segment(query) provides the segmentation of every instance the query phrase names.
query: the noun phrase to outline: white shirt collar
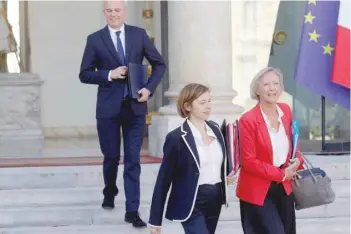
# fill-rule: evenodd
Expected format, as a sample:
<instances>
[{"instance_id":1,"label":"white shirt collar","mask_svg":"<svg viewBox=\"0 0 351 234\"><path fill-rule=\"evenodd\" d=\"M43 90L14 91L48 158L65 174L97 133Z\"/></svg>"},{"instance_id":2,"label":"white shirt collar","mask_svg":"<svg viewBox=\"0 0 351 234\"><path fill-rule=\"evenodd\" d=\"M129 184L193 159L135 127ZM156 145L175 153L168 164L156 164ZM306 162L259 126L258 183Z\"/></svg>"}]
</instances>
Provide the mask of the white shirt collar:
<instances>
[{"instance_id":1,"label":"white shirt collar","mask_svg":"<svg viewBox=\"0 0 351 234\"><path fill-rule=\"evenodd\" d=\"M280 120L283 116L284 114L280 107L277 105L276 104L278 115L278 119ZM260 105L260 109L263 117L266 122L270 122L267 116L263 111L261 106Z\"/></svg>"},{"instance_id":2,"label":"white shirt collar","mask_svg":"<svg viewBox=\"0 0 351 234\"><path fill-rule=\"evenodd\" d=\"M202 137L200 132L188 119L187 122L189 126L194 137L195 138L202 139ZM205 123L206 133L207 135L211 137L213 137L217 139L217 138L212 129L206 124Z\"/></svg>"},{"instance_id":3,"label":"white shirt collar","mask_svg":"<svg viewBox=\"0 0 351 234\"><path fill-rule=\"evenodd\" d=\"M115 29L114 29L108 25L108 30L109 28L110 33L114 34L118 31L121 31L121 34L124 34L125 30L125 24L122 24L121 28L119 30Z\"/></svg>"}]
</instances>

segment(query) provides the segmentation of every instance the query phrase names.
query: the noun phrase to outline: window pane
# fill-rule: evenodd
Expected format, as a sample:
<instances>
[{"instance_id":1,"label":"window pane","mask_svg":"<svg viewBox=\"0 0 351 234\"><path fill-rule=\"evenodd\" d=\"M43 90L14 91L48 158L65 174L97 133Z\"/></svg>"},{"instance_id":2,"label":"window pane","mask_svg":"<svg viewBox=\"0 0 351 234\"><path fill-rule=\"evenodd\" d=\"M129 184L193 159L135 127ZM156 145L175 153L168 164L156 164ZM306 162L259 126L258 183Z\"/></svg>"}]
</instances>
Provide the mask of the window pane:
<instances>
[{"instance_id":1,"label":"window pane","mask_svg":"<svg viewBox=\"0 0 351 234\"><path fill-rule=\"evenodd\" d=\"M319 152L323 151L334 152L350 151L350 112L344 108L327 100L325 102L325 148L322 147L322 100L320 96L297 84L296 85L295 94L292 94L294 98L293 105L294 118L299 120L300 128L300 147L303 152Z\"/></svg>"},{"instance_id":2,"label":"window pane","mask_svg":"<svg viewBox=\"0 0 351 234\"><path fill-rule=\"evenodd\" d=\"M344 151L350 151L350 112L344 108L336 104L329 102L327 99L325 103L326 109L326 118L325 116L326 124L326 146L325 151L331 151L335 152Z\"/></svg>"},{"instance_id":3,"label":"window pane","mask_svg":"<svg viewBox=\"0 0 351 234\"><path fill-rule=\"evenodd\" d=\"M295 119L299 120L300 128L300 147L302 151L307 152L319 152L322 150L321 143L322 136L321 133L321 97L315 93L311 92L306 88L299 85L295 83L296 88L292 94L294 98L293 104L294 114Z\"/></svg>"}]
</instances>

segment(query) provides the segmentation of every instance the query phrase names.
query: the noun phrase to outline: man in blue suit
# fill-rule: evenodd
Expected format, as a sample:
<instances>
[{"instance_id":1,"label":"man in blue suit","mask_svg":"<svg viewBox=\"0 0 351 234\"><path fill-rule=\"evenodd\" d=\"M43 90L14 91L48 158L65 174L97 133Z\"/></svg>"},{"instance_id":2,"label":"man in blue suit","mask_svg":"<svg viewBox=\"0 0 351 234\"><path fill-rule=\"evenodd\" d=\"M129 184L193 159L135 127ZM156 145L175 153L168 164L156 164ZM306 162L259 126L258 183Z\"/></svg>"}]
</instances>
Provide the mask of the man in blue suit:
<instances>
[{"instance_id":1,"label":"man in blue suit","mask_svg":"<svg viewBox=\"0 0 351 234\"><path fill-rule=\"evenodd\" d=\"M121 126L124 146L124 184L126 200L126 208L125 221L133 224L134 227L143 227L147 226L141 219L138 212L140 201L140 153L145 129L147 109L147 101L158 85L166 69L163 59L147 35L144 29L125 24L127 9L124 1L104 1L104 12L108 25L102 29L89 35L87 41L82 60L79 77L82 83L98 85L97 104L96 110L97 128L101 150L104 156L103 171L105 186L103 190L104 199L101 207L107 209L114 209L114 199L118 192L116 184L117 173L120 157L120 144L121 140L120 131ZM145 85L139 92L140 99L130 99L130 91L126 81L129 62L141 64L145 56L152 66L152 73Z\"/></svg>"}]
</instances>

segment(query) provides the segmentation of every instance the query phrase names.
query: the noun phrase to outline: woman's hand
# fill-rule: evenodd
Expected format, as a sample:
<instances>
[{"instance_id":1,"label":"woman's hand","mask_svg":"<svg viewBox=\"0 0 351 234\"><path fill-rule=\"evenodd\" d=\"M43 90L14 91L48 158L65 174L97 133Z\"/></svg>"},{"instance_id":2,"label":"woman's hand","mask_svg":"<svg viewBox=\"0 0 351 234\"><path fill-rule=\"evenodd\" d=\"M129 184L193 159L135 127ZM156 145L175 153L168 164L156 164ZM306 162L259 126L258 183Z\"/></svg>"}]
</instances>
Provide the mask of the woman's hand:
<instances>
[{"instance_id":1,"label":"woman's hand","mask_svg":"<svg viewBox=\"0 0 351 234\"><path fill-rule=\"evenodd\" d=\"M294 171L296 172L300 165L300 161L299 158L295 157L297 158L294 158L294 159L290 161L290 165L288 166L291 166Z\"/></svg>"},{"instance_id":2,"label":"woman's hand","mask_svg":"<svg viewBox=\"0 0 351 234\"><path fill-rule=\"evenodd\" d=\"M151 230L151 234L161 234L161 227L152 227Z\"/></svg>"},{"instance_id":3,"label":"woman's hand","mask_svg":"<svg viewBox=\"0 0 351 234\"><path fill-rule=\"evenodd\" d=\"M237 172L233 175L231 176L227 176L227 185L234 184L238 177L239 173L239 171Z\"/></svg>"},{"instance_id":4,"label":"woman's hand","mask_svg":"<svg viewBox=\"0 0 351 234\"><path fill-rule=\"evenodd\" d=\"M290 165L289 166L285 168L285 180L291 180L296 174L296 170L294 169L292 164Z\"/></svg>"},{"instance_id":5,"label":"woman's hand","mask_svg":"<svg viewBox=\"0 0 351 234\"><path fill-rule=\"evenodd\" d=\"M296 176L297 174L296 172L300 165L300 161L299 158L293 158L295 159L291 160L289 166L285 168L285 178L286 180L290 180L294 178L295 174Z\"/></svg>"}]
</instances>

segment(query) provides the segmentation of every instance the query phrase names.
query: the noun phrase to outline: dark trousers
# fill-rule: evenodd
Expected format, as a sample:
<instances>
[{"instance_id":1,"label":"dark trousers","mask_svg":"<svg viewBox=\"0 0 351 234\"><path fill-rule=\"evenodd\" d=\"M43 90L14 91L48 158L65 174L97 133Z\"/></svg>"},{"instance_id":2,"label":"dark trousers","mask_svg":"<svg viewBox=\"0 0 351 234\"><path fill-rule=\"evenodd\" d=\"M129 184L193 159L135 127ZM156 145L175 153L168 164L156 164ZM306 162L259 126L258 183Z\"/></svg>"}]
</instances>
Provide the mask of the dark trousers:
<instances>
[{"instance_id":1,"label":"dark trousers","mask_svg":"<svg viewBox=\"0 0 351 234\"><path fill-rule=\"evenodd\" d=\"M199 186L194 208L190 218L186 221L181 223L183 227L186 234L214 234L215 232L220 214L222 203L222 199L221 184L219 183L215 185L210 185L208 184Z\"/></svg>"},{"instance_id":2,"label":"dark trousers","mask_svg":"<svg viewBox=\"0 0 351 234\"><path fill-rule=\"evenodd\" d=\"M126 211L136 211L139 209L140 199L140 155L146 122L145 121L145 115L134 115L130 105L129 101L123 101L119 115L114 119L97 119L97 127L100 145L101 150L104 156L103 165L103 173L105 186L103 190L104 197L112 197L118 195L118 189L116 185L117 171L120 159L120 146L121 142L120 129L122 127L124 150L124 174L123 172L125 194L126 198Z\"/></svg>"},{"instance_id":3,"label":"dark trousers","mask_svg":"<svg viewBox=\"0 0 351 234\"><path fill-rule=\"evenodd\" d=\"M270 187L263 206L255 205L247 202L241 201L240 202L241 220L244 234L296 234L296 224L294 203L294 199L293 194L287 196L282 184L278 184L273 182Z\"/></svg>"}]
</instances>

